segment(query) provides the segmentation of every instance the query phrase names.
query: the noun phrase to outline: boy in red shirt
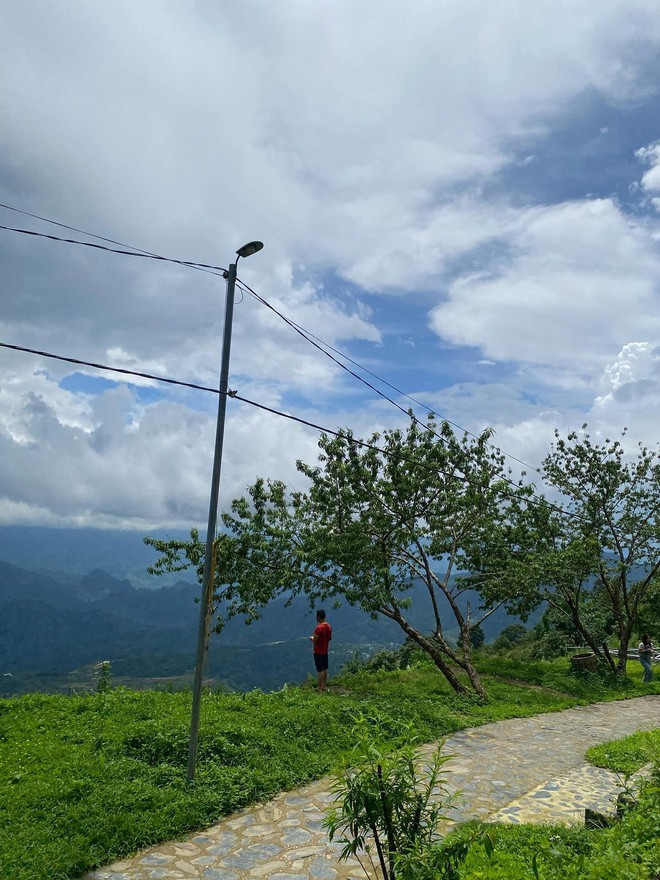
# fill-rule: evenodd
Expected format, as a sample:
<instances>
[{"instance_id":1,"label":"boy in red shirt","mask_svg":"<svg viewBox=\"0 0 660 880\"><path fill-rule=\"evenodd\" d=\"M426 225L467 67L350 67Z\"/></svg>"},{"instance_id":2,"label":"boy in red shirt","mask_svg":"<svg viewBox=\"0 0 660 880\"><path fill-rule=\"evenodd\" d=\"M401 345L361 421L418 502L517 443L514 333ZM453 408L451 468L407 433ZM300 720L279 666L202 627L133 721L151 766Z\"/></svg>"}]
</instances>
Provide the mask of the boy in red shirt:
<instances>
[{"instance_id":1,"label":"boy in red shirt","mask_svg":"<svg viewBox=\"0 0 660 880\"><path fill-rule=\"evenodd\" d=\"M325 622L326 614L324 610L319 610L316 614L317 625L312 636L309 637L313 644L313 652L315 665L318 676L318 691L326 691L328 669L328 651L329 643L332 637L332 629L329 623Z\"/></svg>"}]
</instances>

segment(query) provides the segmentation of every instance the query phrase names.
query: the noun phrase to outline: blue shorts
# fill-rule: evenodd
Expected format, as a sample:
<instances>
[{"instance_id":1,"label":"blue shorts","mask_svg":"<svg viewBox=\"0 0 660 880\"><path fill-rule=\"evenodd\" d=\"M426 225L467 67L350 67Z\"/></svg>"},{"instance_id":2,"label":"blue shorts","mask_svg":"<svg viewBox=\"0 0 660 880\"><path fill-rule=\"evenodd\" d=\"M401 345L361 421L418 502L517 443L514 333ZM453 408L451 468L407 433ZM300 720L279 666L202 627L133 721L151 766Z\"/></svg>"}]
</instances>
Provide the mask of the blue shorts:
<instances>
[{"instance_id":1,"label":"blue shorts","mask_svg":"<svg viewBox=\"0 0 660 880\"><path fill-rule=\"evenodd\" d=\"M328 654L320 654L314 653L314 660L317 672L328 670Z\"/></svg>"}]
</instances>

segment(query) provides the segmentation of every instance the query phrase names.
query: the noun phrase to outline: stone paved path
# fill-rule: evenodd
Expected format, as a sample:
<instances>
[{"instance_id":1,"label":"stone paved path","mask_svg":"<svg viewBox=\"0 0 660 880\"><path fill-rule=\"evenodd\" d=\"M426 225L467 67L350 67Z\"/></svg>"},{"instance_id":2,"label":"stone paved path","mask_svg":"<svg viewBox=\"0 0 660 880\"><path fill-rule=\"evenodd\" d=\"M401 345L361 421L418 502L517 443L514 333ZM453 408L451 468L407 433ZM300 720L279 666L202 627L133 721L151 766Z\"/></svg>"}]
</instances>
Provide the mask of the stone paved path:
<instances>
[{"instance_id":1,"label":"stone paved path","mask_svg":"<svg viewBox=\"0 0 660 880\"><path fill-rule=\"evenodd\" d=\"M660 728L660 696L649 696L626 701L605 703L490 724L459 732L446 739L443 751L453 756L446 766L451 790L461 791L461 801L453 809L452 818L518 822L582 822L585 807L607 812L621 787L617 775L585 765L584 754L589 746L628 735L636 731ZM84 880L324 880L351 880L363 877L357 863L337 863L338 845L329 844L322 826L323 811L332 800L329 776L294 792L283 793L270 802L224 818L210 828L183 841L159 845L126 860L85 875ZM438 744L424 747L430 756Z\"/></svg>"}]
</instances>

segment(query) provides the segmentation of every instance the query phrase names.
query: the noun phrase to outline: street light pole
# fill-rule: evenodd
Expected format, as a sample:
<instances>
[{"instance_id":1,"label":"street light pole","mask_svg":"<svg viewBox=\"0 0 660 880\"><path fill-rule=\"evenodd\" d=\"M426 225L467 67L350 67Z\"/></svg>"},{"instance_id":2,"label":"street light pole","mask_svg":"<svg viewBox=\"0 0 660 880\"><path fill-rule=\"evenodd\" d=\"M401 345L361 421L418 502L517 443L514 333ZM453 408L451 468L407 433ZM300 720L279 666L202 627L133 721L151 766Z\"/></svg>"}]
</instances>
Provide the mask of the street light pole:
<instances>
[{"instance_id":1,"label":"street light pole","mask_svg":"<svg viewBox=\"0 0 660 880\"><path fill-rule=\"evenodd\" d=\"M193 690L192 711L187 774L188 783L193 781L195 772L203 679L207 647L211 603L214 579L214 546L216 529L228 386L234 299L238 259L252 255L263 248L263 242L253 241L238 249L236 261L232 262L226 275L227 282L224 325L215 444L204 563Z\"/></svg>"}]
</instances>

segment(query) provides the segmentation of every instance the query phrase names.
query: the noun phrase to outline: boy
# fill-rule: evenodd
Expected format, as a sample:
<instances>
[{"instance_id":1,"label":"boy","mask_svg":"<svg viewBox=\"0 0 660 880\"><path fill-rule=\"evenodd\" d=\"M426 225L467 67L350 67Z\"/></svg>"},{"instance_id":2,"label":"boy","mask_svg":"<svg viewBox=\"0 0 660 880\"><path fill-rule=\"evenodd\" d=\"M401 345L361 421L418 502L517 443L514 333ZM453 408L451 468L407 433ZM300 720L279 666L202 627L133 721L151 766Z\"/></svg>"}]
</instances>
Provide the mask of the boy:
<instances>
[{"instance_id":1,"label":"boy","mask_svg":"<svg viewBox=\"0 0 660 880\"><path fill-rule=\"evenodd\" d=\"M321 692L326 690L328 671L328 651L329 643L332 637L332 629L329 623L325 622L326 614L324 610L319 610L316 614L317 625L310 639L313 643L313 651L315 666L317 671L318 689Z\"/></svg>"}]
</instances>

